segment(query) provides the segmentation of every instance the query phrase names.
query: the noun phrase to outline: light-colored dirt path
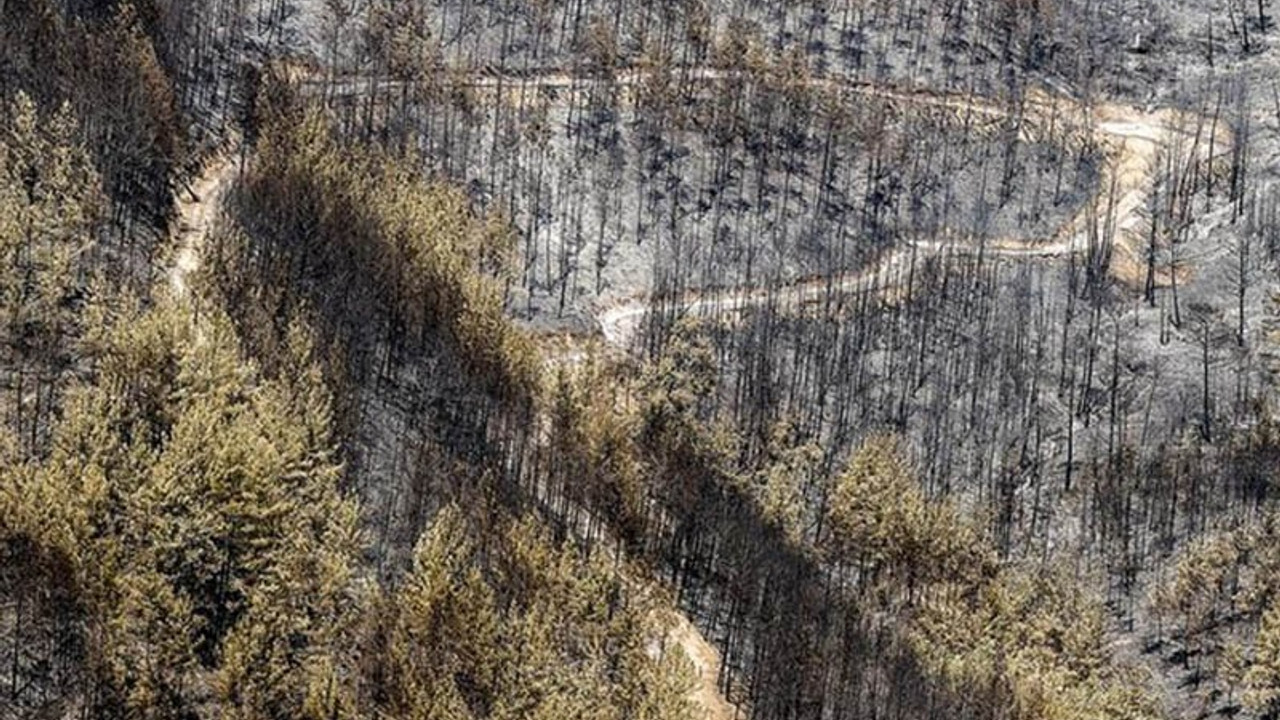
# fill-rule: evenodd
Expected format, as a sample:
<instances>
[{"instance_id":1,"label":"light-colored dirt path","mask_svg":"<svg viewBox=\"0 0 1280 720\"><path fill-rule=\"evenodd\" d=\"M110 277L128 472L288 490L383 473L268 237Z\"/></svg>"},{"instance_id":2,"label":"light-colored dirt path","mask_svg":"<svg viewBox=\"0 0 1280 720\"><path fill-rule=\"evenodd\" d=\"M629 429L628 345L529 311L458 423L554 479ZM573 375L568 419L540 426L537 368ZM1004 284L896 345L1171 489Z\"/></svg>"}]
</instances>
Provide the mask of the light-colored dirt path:
<instances>
[{"instance_id":1,"label":"light-colored dirt path","mask_svg":"<svg viewBox=\"0 0 1280 720\"><path fill-rule=\"evenodd\" d=\"M720 655L714 647L710 645L694 625L681 613L674 613L674 625L667 638L681 647L694 665L697 678L697 683L692 693L692 698L703 710L705 720L733 720L736 715L734 705L726 701L719 691L717 683L720 671Z\"/></svg>"},{"instance_id":2,"label":"light-colored dirt path","mask_svg":"<svg viewBox=\"0 0 1280 720\"><path fill-rule=\"evenodd\" d=\"M1085 203L1079 212L1047 240L994 240L983 243L951 240L911 240L889 252L868 268L827 278L806 278L779 288L741 288L713 294L688 293L675 302L679 311L691 314L707 310L733 311L770 302L786 305L802 305L822 299L829 292L844 293L861 290L880 290L891 296L907 280L911 264L931 255L959 255L1030 260L1059 258L1089 252L1091 226L1100 234L1109 222L1114 228L1110 273L1122 282L1140 288L1145 280L1146 211L1153 167L1161 151L1169 146L1177 127L1186 127L1176 112L1168 110L1149 113L1117 104L1100 107L1093 124L1095 140L1106 154L1106 166L1093 201ZM638 296L602 310L596 318L602 335L610 346L628 348L653 300ZM1230 145L1230 132L1220 126L1214 145L1224 153ZM1041 101L1028 104L1032 116L1047 106ZM1202 143L1197 151L1207 161L1207 143ZM1161 285L1168 282L1167 272L1159 274ZM996 112L989 108L979 108L983 112ZM894 95L908 101L911 96Z\"/></svg>"},{"instance_id":3,"label":"light-colored dirt path","mask_svg":"<svg viewBox=\"0 0 1280 720\"><path fill-rule=\"evenodd\" d=\"M232 153L223 153L211 159L205 166L200 176L192 183L189 193L183 193L178 202L178 221L176 225L174 243L174 254L167 272L168 286L175 299L184 300L189 296L190 276L200 268L205 240L215 221L222 199L235 177L237 166Z\"/></svg>"}]
</instances>

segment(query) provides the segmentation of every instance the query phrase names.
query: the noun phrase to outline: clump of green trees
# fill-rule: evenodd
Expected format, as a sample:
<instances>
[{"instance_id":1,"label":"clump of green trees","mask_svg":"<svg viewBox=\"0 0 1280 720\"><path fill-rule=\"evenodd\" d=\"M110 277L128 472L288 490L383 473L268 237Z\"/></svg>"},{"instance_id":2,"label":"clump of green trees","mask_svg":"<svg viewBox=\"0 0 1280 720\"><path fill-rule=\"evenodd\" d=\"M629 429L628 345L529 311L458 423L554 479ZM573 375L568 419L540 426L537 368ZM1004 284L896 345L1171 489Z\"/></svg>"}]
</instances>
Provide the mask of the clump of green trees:
<instances>
[{"instance_id":1,"label":"clump of green trees","mask_svg":"<svg viewBox=\"0 0 1280 720\"><path fill-rule=\"evenodd\" d=\"M23 688L34 687L46 698L57 667L75 666L61 700L82 703L91 711L125 717L174 717L212 708L229 717L362 717L384 713L425 717L565 717L589 711L617 717L638 708L652 718L686 717L691 673L678 648L662 646L666 623L661 594L599 557L587 561L571 547L556 545L532 519L516 520L494 508L482 527L455 508L442 511L417 547L412 568L397 587L380 587L363 576L356 504L339 491L330 399L304 331L298 329L277 372L266 374L241 353L232 323L218 312L195 317L182 307L160 306L150 310L119 309L93 345L94 378L72 389L46 461L8 459L0 485L0 543L20 601L4 651L14 670L9 692L35 705Z\"/></svg>"}]
</instances>

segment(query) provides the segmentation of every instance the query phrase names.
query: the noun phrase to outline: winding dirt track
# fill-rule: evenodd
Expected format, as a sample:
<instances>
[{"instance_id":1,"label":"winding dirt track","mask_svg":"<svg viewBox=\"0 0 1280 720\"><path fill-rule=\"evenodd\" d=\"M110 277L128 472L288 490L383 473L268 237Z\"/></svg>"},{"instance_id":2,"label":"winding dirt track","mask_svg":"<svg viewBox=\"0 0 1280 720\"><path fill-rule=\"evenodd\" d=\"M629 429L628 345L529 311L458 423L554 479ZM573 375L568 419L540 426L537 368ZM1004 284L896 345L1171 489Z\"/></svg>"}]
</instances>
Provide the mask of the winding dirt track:
<instances>
[{"instance_id":1,"label":"winding dirt track","mask_svg":"<svg viewBox=\"0 0 1280 720\"><path fill-rule=\"evenodd\" d=\"M1124 283L1142 283L1143 220L1152 165L1177 131L1171 128L1192 126L1180 112L1166 110L1150 113L1122 105L1102 105L1089 113L1071 102L1042 93L1029 97L1022 120L1024 137L1037 125L1061 122L1064 117L1092 129L1093 139L1103 148L1108 160L1096 197L1051 237L1040 242L999 240L978 244L951 238L911 241L885 254L870 268L825 278L806 279L776 288L745 287L705 295L690 293L676 300L677 310L688 312L737 310L770 302L797 305L819 301L832 292L877 291L890 298L904 289L912 266L927 256L944 254L1032 260L1050 260L1088 251L1091 238L1110 221L1116 230L1111 272ZM237 166L229 152L209 162L190 190L194 199L179 201L179 222L166 283L176 300L190 300L190 275L200 267L203 249L221 203L236 174ZM699 678L692 697L705 709L708 720L728 720L736 715L734 707L717 690L720 656L685 617L679 614L670 638L681 646L693 662ZM959 113L996 120L1007 118L1005 110L969 97L881 88L816 78L807 84L910 104L951 109ZM605 341L614 348L628 348L653 300L637 296L600 312L596 318ZM484 89L522 88L580 90L605 81L556 72L522 76L481 75L467 79L468 86ZM328 96L367 93L374 78L341 78L328 88ZM710 82L731 79L730 72L712 69L686 69L672 80ZM607 81L620 86L635 86L649 77L645 71L625 70ZM1229 132L1220 127L1216 147L1229 148ZM580 354L571 348L567 351L551 353L563 363ZM300 84L314 90L319 81L302 78ZM380 82L383 89L400 83Z\"/></svg>"},{"instance_id":2,"label":"winding dirt track","mask_svg":"<svg viewBox=\"0 0 1280 720\"><path fill-rule=\"evenodd\" d=\"M174 255L167 273L168 285L173 296L179 300L188 300L190 293L190 276L199 269L206 239L212 227L226 192L230 187L236 172L236 164L230 153L223 153L207 162L201 174L190 187L190 198L181 198L178 203L178 221L174 235Z\"/></svg>"},{"instance_id":3,"label":"winding dirt track","mask_svg":"<svg viewBox=\"0 0 1280 720\"><path fill-rule=\"evenodd\" d=\"M889 300L902 294L913 266L929 256L977 256L1023 260L1045 260L1085 254L1109 224L1114 228L1110 273L1123 283L1140 289L1145 279L1145 218L1152 168L1158 161L1159 153L1170 145L1177 128L1193 127L1180 112L1165 110L1150 113L1122 105L1105 105L1094 111L1093 136L1106 155L1106 166L1093 201L1085 202L1080 211L1046 241L1001 239L982 243L954 239L910 240L889 252L868 268L829 277L802 279L779 288L740 288L712 294L689 293L676 300L676 311L691 314L707 311L733 311L769 303L798 306L822 300L830 293L876 291ZM648 297L635 297L601 311L596 320L607 344L619 348L628 348L653 300ZM1213 146L1224 149L1230 146L1230 132L1220 126ZM1030 114L1046 111L1049 105L1040 99L1027 105ZM1209 161L1206 142L1192 150ZM998 113L996 108L977 106L975 112ZM892 97L908 102L912 98L895 92ZM927 102L937 105L941 100L929 95ZM1161 272L1161 285L1168 282L1167 272Z\"/></svg>"}]
</instances>

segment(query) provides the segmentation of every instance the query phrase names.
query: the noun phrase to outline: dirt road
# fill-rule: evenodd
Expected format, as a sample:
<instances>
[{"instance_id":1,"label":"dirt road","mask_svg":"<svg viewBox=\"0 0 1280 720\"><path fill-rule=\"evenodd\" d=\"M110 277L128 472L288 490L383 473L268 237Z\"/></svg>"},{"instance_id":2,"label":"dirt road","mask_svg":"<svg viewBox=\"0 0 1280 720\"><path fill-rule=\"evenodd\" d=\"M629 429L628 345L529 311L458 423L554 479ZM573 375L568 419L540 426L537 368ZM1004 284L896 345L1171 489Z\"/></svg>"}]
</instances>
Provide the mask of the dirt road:
<instances>
[{"instance_id":1,"label":"dirt road","mask_svg":"<svg viewBox=\"0 0 1280 720\"><path fill-rule=\"evenodd\" d=\"M807 278L780 288L741 288L708 295L691 292L676 301L678 311L694 314L706 310L732 311L769 302L785 305L801 305L820 300L830 291L841 293L875 289L892 296L909 275L909 267L929 256L960 255L1031 260L1060 258L1089 252L1091 227L1099 232L1110 224L1115 228L1110 271L1121 283L1140 288L1145 281L1145 212L1153 168L1162 150L1169 146L1177 127L1189 127L1175 111L1167 110L1150 113L1122 105L1104 105L1095 114L1093 137L1106 154L1106 166L1093 201L1084 203L1080 211L1049 238L1042 240L997 240L981 243L951 240L910 240L889 252L868 268L827 278ZM635 297L603 310L596 316L600 331L609 346L628 348L652 302L648 297ZM1223 153L1230 145L1230 132L1221 126L1213 145ZM1030 114L1044 111L1050 105L1042 100L1028 104ZM1196 148L1202 160L1209 160L1206 142ZM909 96L893 93L896 98L909 101ZM928 96L929 103L941 102L936 96ZM1162 284L1168 282L1167 273L1161 273Z\"/></svg>"},{"instance_id":2,"label":"dirt road","mask_svg":"<svg viewBox=\"0 0 1280 720\"><path fill-rule=\"evenodd\" d=\"M174 297L181 300L187 299L189 294L189 277L199 269L206 238L216 219L223 198L235 177L237 166L232 155L227 153L213 157L205 166L201 174L191 185L189 196L180 198L178 204L178 221L175 232L174 253L167 275L169 288Z\"/></svg>"}]
</instances>

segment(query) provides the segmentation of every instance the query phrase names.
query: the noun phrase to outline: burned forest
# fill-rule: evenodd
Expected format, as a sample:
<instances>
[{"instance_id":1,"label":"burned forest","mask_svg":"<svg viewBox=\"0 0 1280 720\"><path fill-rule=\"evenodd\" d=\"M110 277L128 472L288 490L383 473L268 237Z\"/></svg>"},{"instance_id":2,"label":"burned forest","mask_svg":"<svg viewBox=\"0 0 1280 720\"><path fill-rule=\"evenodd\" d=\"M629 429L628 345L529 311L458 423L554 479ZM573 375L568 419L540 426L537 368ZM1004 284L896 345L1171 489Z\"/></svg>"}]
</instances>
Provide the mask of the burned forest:
<instances>
[{"instance_id":1,"label":"burned forest","mask_svg":"<svg viewBox=\"0 0 1280 720\"><path fill-rule=\"evenodd\" d=\"M743 720L1187 720L1280 718L1280 6L1252 0L0 0L0 720L88 719Z\"/></svg>"}]
</instances>

